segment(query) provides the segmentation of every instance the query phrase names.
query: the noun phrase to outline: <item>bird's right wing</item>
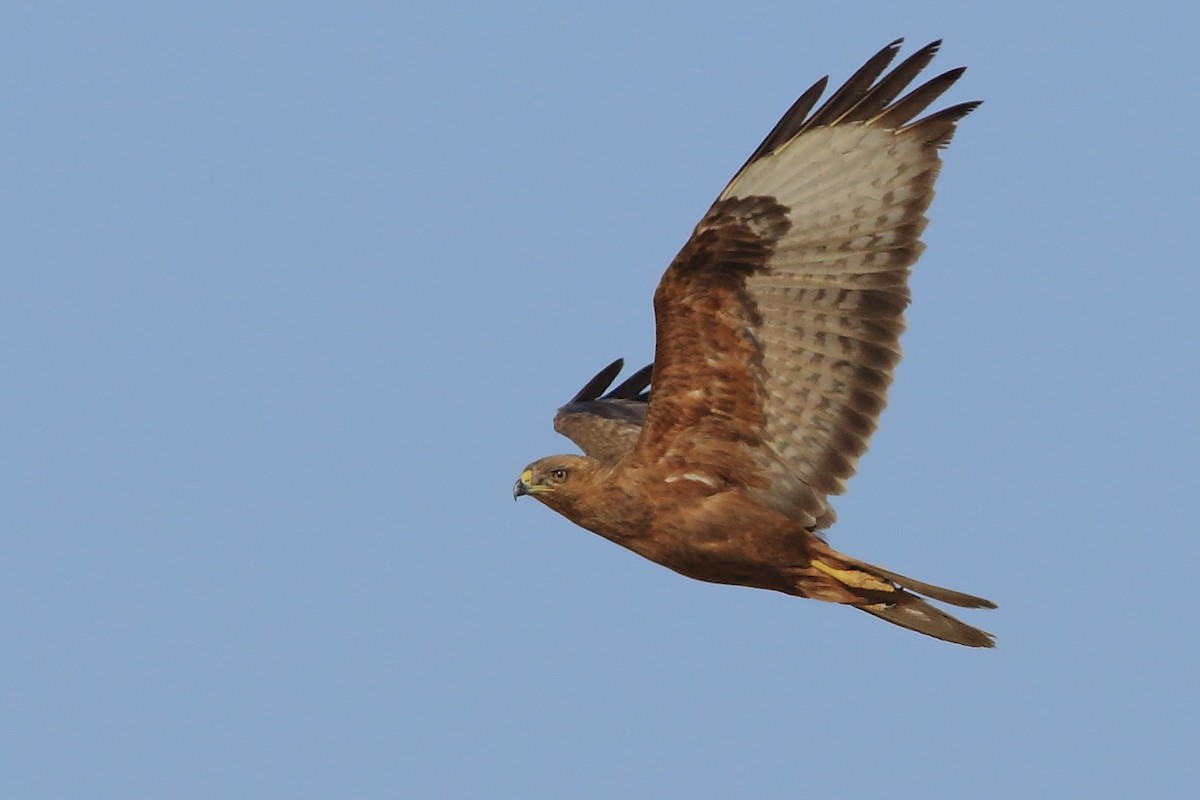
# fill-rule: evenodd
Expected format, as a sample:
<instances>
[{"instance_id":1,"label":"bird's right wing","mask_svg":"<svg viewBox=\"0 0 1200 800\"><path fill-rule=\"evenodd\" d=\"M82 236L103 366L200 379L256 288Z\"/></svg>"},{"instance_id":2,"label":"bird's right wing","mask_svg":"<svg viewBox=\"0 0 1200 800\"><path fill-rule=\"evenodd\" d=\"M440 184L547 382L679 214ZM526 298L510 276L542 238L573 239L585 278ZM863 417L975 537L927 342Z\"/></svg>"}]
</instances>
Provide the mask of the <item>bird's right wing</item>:
<instances>
[{"instance_id":1,"label":"bird's right wing","mask_svg":"<svg viewBox=\"0 0 1200 800\"><path fill-rule=\"evenodd\" d=\"M650 393L652 365L648 365L635 373L607 394L603 394L623 368L623 359L618 359L597 374L566 404L557 411L554 420L555 430L572 440L589 456L609 465L617 463L631 450L640 433Z\"/></svg>"}]
</instances>

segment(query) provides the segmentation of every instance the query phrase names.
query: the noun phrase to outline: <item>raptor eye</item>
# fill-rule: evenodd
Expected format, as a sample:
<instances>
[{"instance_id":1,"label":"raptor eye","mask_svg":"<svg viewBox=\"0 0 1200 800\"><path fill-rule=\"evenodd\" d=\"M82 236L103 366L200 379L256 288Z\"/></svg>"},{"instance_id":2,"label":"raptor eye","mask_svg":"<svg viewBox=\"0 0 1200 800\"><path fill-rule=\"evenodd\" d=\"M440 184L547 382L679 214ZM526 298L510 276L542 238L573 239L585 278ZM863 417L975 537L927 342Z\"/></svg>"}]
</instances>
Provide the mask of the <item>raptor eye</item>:
<instances>
[{"instance_id":1,"label":"raptor eye","mask_svg":"<svg viewBox=\"0 0 1200 800\"><path fill-rule=\"evenodd\" d=\"M568 476L568 472L566 469L558 468L559 469L554 469L549 472L550 477L555 480L560 481L566 480Z\"/></svg>"}]
</instances>

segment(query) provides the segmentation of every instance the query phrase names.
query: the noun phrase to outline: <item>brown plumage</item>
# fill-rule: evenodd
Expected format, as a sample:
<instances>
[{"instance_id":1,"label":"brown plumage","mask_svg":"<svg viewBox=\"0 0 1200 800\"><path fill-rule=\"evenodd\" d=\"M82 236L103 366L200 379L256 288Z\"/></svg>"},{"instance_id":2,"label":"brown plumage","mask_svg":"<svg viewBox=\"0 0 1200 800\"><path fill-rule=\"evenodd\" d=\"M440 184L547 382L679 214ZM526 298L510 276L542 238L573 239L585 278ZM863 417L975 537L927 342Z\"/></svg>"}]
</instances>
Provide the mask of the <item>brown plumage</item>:
<instances>
[{"instance_id":1,"label":"brown plumage","mask_svg":"<svg viewBox=\"0 0 1200 800\"><path fill-rule=\"evenodd\" d=\"M824 78L801 96L719 196L661 279L654 298L657 332L651 391L649 366L604 396L622 366L619 360L598 374L555 417L555 427L582 447L584 456L552 456L529 465L514 488L514 496L529 494L576 523L674 571L699 580L756 587L853 606L895 624L958 644L990 648L993 637L942 612L917 595L968 608L993 608L989 601L907 578L836 552L817 534L836 519L828 497L842 493L877 424L898 359L910 269L924 248L919 240L940 164L939 149L949 144L957 123L979 103L962 103L914 120L964 72L953 69L900 96L937 52L936 41L884 74L899 49L899 39L875 55L810 116L827 83Z\"/></svg>"}]
</instances>

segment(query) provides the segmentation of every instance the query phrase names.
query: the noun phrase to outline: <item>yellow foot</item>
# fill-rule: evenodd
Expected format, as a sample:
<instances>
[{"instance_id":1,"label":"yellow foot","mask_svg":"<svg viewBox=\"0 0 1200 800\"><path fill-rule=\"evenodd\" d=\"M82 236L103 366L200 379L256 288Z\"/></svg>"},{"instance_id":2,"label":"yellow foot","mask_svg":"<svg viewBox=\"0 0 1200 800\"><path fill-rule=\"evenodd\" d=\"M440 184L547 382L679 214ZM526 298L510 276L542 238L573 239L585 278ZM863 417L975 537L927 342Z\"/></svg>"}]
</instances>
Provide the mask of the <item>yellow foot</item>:
<instances>
[{"instance_id":1,"label":"yellow foot","mask_svg":"<svg viewBox=\"0 0 1200 800\"><path fill-rule=\"evenodd\" d=\"M864 572L857 570L839 570L814 559L810 565L847 586L858 589L873 591L890 592L896 591L896 587L889 582L884 581Z\"/></svg>"}]
</instances>

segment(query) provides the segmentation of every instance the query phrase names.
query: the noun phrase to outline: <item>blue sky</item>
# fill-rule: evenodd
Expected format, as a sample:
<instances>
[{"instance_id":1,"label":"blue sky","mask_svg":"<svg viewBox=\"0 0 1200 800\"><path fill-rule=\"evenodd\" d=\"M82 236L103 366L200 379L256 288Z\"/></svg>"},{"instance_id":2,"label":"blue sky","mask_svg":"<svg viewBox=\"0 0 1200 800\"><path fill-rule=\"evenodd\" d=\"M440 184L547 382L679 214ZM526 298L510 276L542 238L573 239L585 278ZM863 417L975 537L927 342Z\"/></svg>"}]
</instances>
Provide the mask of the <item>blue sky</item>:
<instances>
[{"instance_id":1,"label":"blue sky","mask_svg":"<svg viewBox=\"0 0 1200 800\"><path fill-rule=\"evenodd\" d=\"M391 3L26 4L8 11L0 39L2 252L0 350L5 380L0 496L0 785L18 798L631 797L1149 797L1181 795L1197 783L1196 619L1197 327L1195 12L1181 2L1073 12L1061 3L998 4L606 3L444 3L436 11ZM996 599L1000 610L964 615L999 636L995 652L955 649L834 606L684 580L508 494L527 461L573 448L550 430L552 410L614 356L638 366L652 358L651 294L661 272L712 199L796 95L824 73L841 80L886 42L903 34L911 49L944 36L936 67L971 66L947 102L984 98L949 150L916 275L906 351L881 429L843 499L831 541L846 552L908 574Z\"/></svg>"}]
</instances>

